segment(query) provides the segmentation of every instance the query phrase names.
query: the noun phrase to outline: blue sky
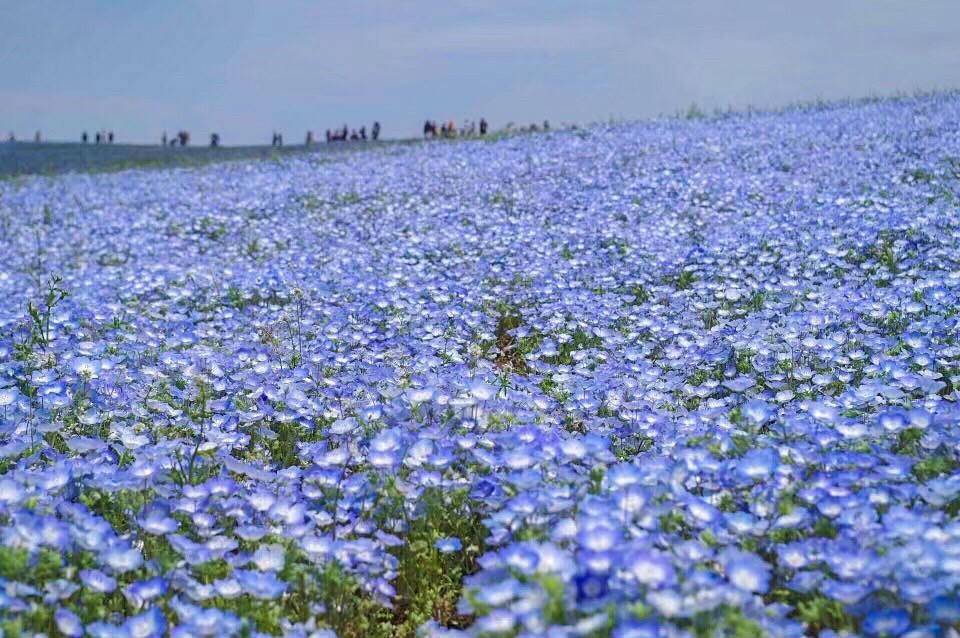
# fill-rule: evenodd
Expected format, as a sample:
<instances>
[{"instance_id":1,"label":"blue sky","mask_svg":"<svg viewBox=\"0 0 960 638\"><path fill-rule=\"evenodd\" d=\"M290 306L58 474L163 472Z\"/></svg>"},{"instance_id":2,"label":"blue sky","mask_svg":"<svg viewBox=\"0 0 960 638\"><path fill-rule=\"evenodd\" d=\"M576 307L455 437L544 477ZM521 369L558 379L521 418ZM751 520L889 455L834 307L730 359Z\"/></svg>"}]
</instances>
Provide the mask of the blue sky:
<instances>
[{"instance_id":1,"label":"blue sky","mask_svg":"<svg viewBox=\"0 0 960 638\"><path fill-rule=\"evenodd\" d=\"M226 144L268 142L272 129L283 131L286 141L301 140L306 130L381 120L387 137L416 135L424 118L461 120L485 116L494 125L549 120L587 122L611 117L640 118L675 112L695 102L703 108L783 105L793 101L960 87L960 1L808 0L787 3L774 0L634 0L496 0L301 2L291 0L97 1L0 0L0 135L12 129L22 139L40 128L46 138L77 139L82 130L113 129L121 141L154 142L164 130L189 129L198 140L217 130Z\"/></svg>"}]
</instances>

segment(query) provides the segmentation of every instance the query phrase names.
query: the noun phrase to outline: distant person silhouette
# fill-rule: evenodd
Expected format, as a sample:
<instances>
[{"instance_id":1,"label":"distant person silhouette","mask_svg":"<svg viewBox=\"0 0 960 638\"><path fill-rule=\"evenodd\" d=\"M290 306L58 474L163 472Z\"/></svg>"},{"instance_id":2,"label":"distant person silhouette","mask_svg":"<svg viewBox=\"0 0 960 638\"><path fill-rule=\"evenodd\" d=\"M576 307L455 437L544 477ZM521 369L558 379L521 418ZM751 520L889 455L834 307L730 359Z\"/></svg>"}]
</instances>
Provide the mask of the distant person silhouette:
<instances>
[{"instance_id":1,"label":"distant person silhouette","mask_svg":"<svg viewBox=\"0 0 960 638\"><path fill-rule=\"evenodd\" d=\"M95 135L95 144L99 145L100 144L102 140L102 136L100 132L98 131Z\"/></svg>"},{"instance_id":2,"label":"distant person silhouette","mask_svg":"<svg viewBox=\"0 0 960 638\"><path fill-rule=\"evenodd\" d=\"M114 135L113 131L110 131L108 134L108 142L109 144L113 144L114 142Z\"/></svg>"},{"instance_id":3,"label":"distant person silhouette","mask_svg":"<svg viewBox=\"0 0 960 638\"><path fill-rule=\"evenodd\" d=\"M162 135L161 141L161 145L165 147L167 146L168 140L167 134L165 130Z\"/></svg>"},{"instance_id":4,"label":"distant person silhouette","mask_svg":"<svg viewBox=\"0 0 960 638\"><path fill-rule=\"evenodd\" d=\"M371 129L371 136L373 141L378 141L381 128L379 121L375 121Z\"/></svg>"},{"instance_id":5,"label":"distant person silhouette","mask_svg":"<svg viewBox=\"0 0 960 638\"><path fill-rule=\"evenodd\" d=\"M487 121L482 117L479 124L479 131L481 136L486 136L488 129L488 125Z\"/></svg>"},{"instance_id":6,"label":"distant person silhouette","mask_svg":"<svg viewBox=\"0 0 960 638\"><path fill-rule=\"evenodd\" d=\"M88 142L88 134L85 130L82 134L81 140L83 144L87 144Z\"/></svg>"},{"instance_id":7,"label":"distant person silhouette","mask_svg":"<svg viewBox=\"0 0 960 638\"><path fill-rule=\"evenodd\" d=\"M306 146L308 147L312 145L313 141L313 132L309 130L306 132L305 145Z\"/></svg>"},{"instance_id":8,"label":"distant person silhouette","mask_svg":"<svg viewBox=\"0 0 960 638\"><path fill-rule=\"evenodd\" d=\"M219 147L220 143L220 137L218 133L212 133L210 137L210 144L211 148L215 148Z\"/></svg>"},{"instance_id":9,"label":"distant person silhouette","mask_svg":"<svg viewBox=\"0 0 960 638\"><path fill-rule=\"evenodd\" d=\"M361 126L359 130L359 135L361 140L366 141L367 139L366 127L365 126Z\"/></svg>"}]
</instances>

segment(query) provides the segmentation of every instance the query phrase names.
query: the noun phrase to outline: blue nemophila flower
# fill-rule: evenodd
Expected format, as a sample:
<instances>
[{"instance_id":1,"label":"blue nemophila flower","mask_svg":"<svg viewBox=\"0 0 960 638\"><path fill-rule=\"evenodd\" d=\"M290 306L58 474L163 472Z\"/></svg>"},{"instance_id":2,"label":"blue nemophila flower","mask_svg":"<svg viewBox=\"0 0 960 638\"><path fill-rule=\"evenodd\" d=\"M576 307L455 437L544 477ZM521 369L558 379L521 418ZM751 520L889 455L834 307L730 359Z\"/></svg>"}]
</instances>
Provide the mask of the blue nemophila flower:
<instances>
[{"instance_id":1,"label":"blue nemophila flower","mask_svg":"<svg viewBox=\"0 0 960 638\"><path fill-rule=\"evenodd\" d=\"M515 614L509 611L497 609L481 617L477 622L477 630L483 634L487 634L495 636L509 635L514 629L517 623L517 618Z\"/></svg>"},{"instance_id":2,"label":"blue nemophila flower","mask_svg":"<svg viewBox=\"0 0 960 638\"><path fill-rule=\"evenodd\" d=\"M353 432L358 426L355 418L351 417L347 417L336 420L329 428L329 431L333 434L344 435Z\"/></svg>"},{"instance_id":3,"label":"blue nemophila flower","mask_svg":"<svg viewBox=\"0 0 960 638\"><path fill-rule=\"evenodd\" d=\"M469 384L469 390L470 396L479 401L483 402L493 398L496 393L496 389L491 385L481 380L475 380Z\"/></svg>"},{"instance_id":4,"label":"blue nemophila flower","mask_svg":"<svg viewBox=\"0 0 960 638\"><path fill-rule=\"evenodd\" d=\"M868 636L889 637L900 636L909 628L911 623L910 616L906 611L897 609L895 610L879 610L868 613L864 621L863 626L864 631Z\"/></svg>"},{"instance_id":5,"label":"blue nemophila flower","mask_svg":"<svg viewBox=\"0 0 960 638\"><path fill-rule=\"evenodd\" d=\"M836 420L839 414L836 408L824 402L814 402L809 405L807 409L811 416L818 420L826 422L832 422Z\"/></svg>"},{"instance_id":6,"label":"blue nemophila flower","mask_svg":"<svg viewBox=\"0 0 960 638\"><path fill-rule=\"evenodd\" d=\"M258 541L268 534L267 528L253 525L243 525L235 528L235 534L240 538L247 541Z\"/></svg>"},{"instance_id":7,"label":"blue nemophila flower","mask_svg":"<svg viewBox=\"0 0 960 638\"><path fill-rule=\"evenodd\" d=\"M217 553L202 544L193 542L189 539L177 534L170 534L165 537L173 549L182 556L187 563L193 565L199 565L208 562L217 558Z\"/></svg>"},{"instance_id":8,"label":"blue nemophila flower","mask_svg":"<svg viewBox=\"0 0 960 638\"><path fill-rule=\"evenodd\" d=\"M10 613L25 612L29 607L25 602L16 597L5 592L0 591L0 609L6 610Z\"/></svg>"},{"instance_id":9,"label":"blue nemophila flower","mask_svg":"<svg viewBox=\"0 0 960 638\"><path fill-rule=\"evenodd\" d=\"M747 402L742 406L741 411L742 415L751 422L755 424L762 424L768 421L775 413L772 407L765 401L756 399Z\"/></svg>"},{"instance_id":10,"label":"blue nemophila flower","mask_svg":"<svg viewBox=\"0 0 960 638\"><path fill-rule=\"evenodd\" d=\"M909 420L909 415L905 410L899 409L888 410L880 414L877 419L877 424L884 430L891 433L895 433L907 427Z\"/></svg>"},{"instance_id":11,"label":"blue nemophila flower","mask_svg":"<svg viewBox=\"0 0 960 638\"><path fill-rule=\"evenodd\" d=\"M8 505L13 505L25 499L26 493L22 486L16 482L8 478L0 479L0 503Z\"/></svg>"},{"instance_id":12,"label":"blue nemophila flower","mask_svg":"<svg viewBox=\"0 0 960 638\"><path fill-rule=\"evenodd\" d=\"M266 572L239 570L234 570L233 575L241 586L244 592L256 598L268 600L274 599L282 595L287 588L287 583L279 579L274 572Z\"/></svg>"},{"instance_id":13,"label":"blue nemophila flower","mask_svg":"<svg viewBox=\"0 0 960 638\"><path fill-rule=\"evenodd\" d=\"M54 620L58 631L65 636L69 638L79 638L83 635L84 631L83 625L80 618L75 613L68 609L64 608L58 608L54 614Z\"/></svg>"},{"instance_id":14,"label":"blue nemophila flower","mask_svg":"<svg viewBox=\"0 0 960 638\"><path fill-rule=\"evenodd\" d=\"M581 547L592 551L603 552L614 549L619 546L622 541L622 534L619 529L603 521L588 520L581 523L578 540Z\"/></svg>"},{"instance_id":15,"label":"blue nemophila flower","mask_svg":"<svg viewBox=\"0 0 960 638\"><path fill-rule=\"evenodd\" d=\"M241 596L244 592L243 587L237 579L229 575L228 577L215 581L212 585L213 592L218 596L227 599L233 599Z\"/></svg>"},{"instance_id":16,"label":"blue nemophila flower","mask_svg":"<svg viewBox=\"0 0 960 638\"><path fill-rule=\"evenodd\" d=\"M742 476L750 480L766 480L774 473L779 465L779 456L774 450L767 448L751 450L737 461L736 470Z\"/></svg>"},{"instance_id":17,"label":"blue nemophila flower","mask_svg":"<svg viewBox=\"0 0 960 638\"><path fill-rule=\"evenodd\" d=\"M7 387L3 388L0 388L0 408L2 408L5 415L8 407L13 406L21 396L19 391L15 388L11 387Z\"/></svg>"},{"instance_id":18,"label":"blue nemophila flower","mask_svg":"<svg viewBox=\"0 0 960 638\"><path fill-rule=\"evenodd\" d=\"M270 509L269 514L270 518L279 523L290 526L295 526L302 523L306 512L306 506L304 503L290 499L285 499L277 501Z\"/></svg>"},{"instance_id":19,"label":"blue nemophila flower","mask_svg":"<svg viewBox=\"0 0 960 638\"><path fill-rule=\"evenodd\" d=\"M855 582L831 580L824 580L820 586L822 592L829 597L849 605L854 605L863 599L869 593L869 586L862 582Z\"/></svg>"},{"instance_id":20,"label":"blue nemophila flower","mask_svg":"<svg viewBox=\"0 0 960 638\"><path fill-rule=\"evenodd\" d=\"M587 571L577 575L574 580L577 590L577 598L580 602L592 600L601 599L609 592L608 576L604 574L598 574L591 571Z\"/></svg>"},{"instance_id":21,"label":"blue nemophila flower","mask_svg":"<svg viewBox=\"0 0 960 638\"><path fill-rule=\"evenodd\" d=\"M205 638L211 638L215 636L235 636L244 625L241 619L231 612L225 612L215 608L206 608L193 605L176 598L171 601L170 605L182 623L171 629L171 636L178 638L188 638L198 636Z\"/></svg>"},{"instance_id":22,"label":"blue nemophila flower","mask_svg":"<svg viewBox=\"0 0 960 638\"><path fill-rule=\"evenodd\" d=\"M771 567L758 556L754 554L733 549L727 549L719 556L724 568L724 573L731 584L738 589L749 592L764 593L769 589Z\"/></svg>"},{"instance_id":23,"label":"blue nemophila flower","mask_svg":"<svg viewBox=\"0 0 960 638\"><path fill-rule=\"evenodd\" d=\"M103 364L101 361L83 356L73 358L71 362L71 367L82 379L96 379L101 371Z\"/></svg>"},{"instance_id":24,"label":"blue nemophila flower","mask_svg":"<svg viewBox=\"0 0 960 638\"><path fill-rule=\"evenodd\" d=\"M251 562L255 564L258 569L262 571L279 571L284 567L285 559L285 550L283 546L276 544L266 544L258 547L251 558Z\"/></svg>"},{"instance_id":25,"label":"blue nemophila flower","mask_svg":"<svg viewBox=\"0 0 960 638\"><path fill-rule=\"evenodd\" d=\"M675 589L659 589L661 590L649 591L646 595L647 601L662 615L666 617L671 617L676 616L682 613L684 604L684 597Z\"/></svg>"},{"instance_id":26,"label":"blue nemophila flower","mask_svg":"<svg viewBox=\"0 0 960 638\"><path fill-rule=\"evenodd\" d=\"M370 445L369 462L376 468L382 469L392 467L401 461L401 436L400 432L394 429L390 429L380 433L371 441Z\"/></svg>"},{"instance_id":27,"label":"blue nemophila flower","mask_svg":"<svg viewBox=\"0 0 960 638\"><path fill-rule=\"evenodd\" d=\"M122 544L118 544L101 552L101 557L105 565L109 567L114 573L124 573L138 568L143 562L143 558L139 550Z\"/></svg>"},{"instance_id":28,"label":"blue nemophila flower","mask_svg":"<svg viewBox=\"0 0 960 638\"><path fill-rule=\"evenodd\" d=\"M125 596L132 605L137 606L142 606L149 602L158 598L168 591L168 584L163 578L155 577L142 581L137 581L125 587L123 591Z\"/></svg>"},{"instance_id":29,"label":"blue nemophila flower","mask_svg":"<svg viewBox=\"0 0 960 638\"><path fill-rule=\"evenodd\" d=\"M64 600L70 598L80 587L79 585L66 579L60 578L46 583L44 587L45 594L43 598L44 603L49 605L57 601Z\"/></svg>"},{"instance_id":30,"label":"blue nemophila flower","mask_svg":"<svg viewBox=\"0 0 960 638\"><path fill-rule=\"evenodd\" d=\"M668 587L674 585L676 581L676 573L671 559L663 553L652 551L635 551L624 557L621 565L631 579L644 586L653 588Z\"/></svg>"},{"instance_id":31,"label":"blue nemophila flower","mask_svg":"<svg viewBox=\"0 0 960 638\"><path fill-rule=\"evenodd\" d=\"M97 593L109 593L114 591L117 586L117 580L98 570L82 570L78 573L84 586Z\"/></svg>"},{"instance_id":32,"label":"blue nemophila flower","mask_svg":"<svg viewBox=\"0 0 960 638\"><path fill-rule=\"evenodd\" d=\"M955 597L944 596L940 596L930 601L927 606L928 612L936 621L950 624L960 622L960 600Z\"/></svg>"},{"instance_id":33,"label":"blue nemophila flower","mask_svg":"<svg viewBox=\"0 0 960 638\"><path fill-rule=\"evenodd\" d=\"M720 518L721 514L718 509L701 499L691 496L686 496L684 499L687 511L694 523L700 526L704 526L711 525Z\"/></svg>"},{"instance_id":34,"label":"blue nemophila flower","mask_svg":"<svg viewBox=\"0 0 960 638\"><path fill-rule=\"evenodd\" d=\"M269 510L277 500L276 495L265 490L259 490L247 496L248 500L253 508L262 512Z\"/></svg>"},{"instance_id":35,"label":"blue nemophila flower","mask_svg":"<svg viewBox=\"0 0 960 638\"><path fill-rule=\"evenodd\" d=\"M167 622L165 616L160 608L154 607L138 615L128 618L125 625L129 632L130 638L161 638L166 634Z\"/></svg>"},{"instance_id":36,"label":"blue nemophila flower","mask_svg":"<svg viewBox=\"0 0 960 638\"><path fill-rule=\"evenodd\" d=\"M507 565L517 570L522 573L531 574L536 571L540 560L540 556L535 547L528 544L518 544L509 546L500 553L500 559Z\"/></svg>"},{"instance_id":37,"label":"blue nemophila flower","mask_svg":"<svg viewBox=\"0 0 960 638\"><path fill-rule=\"evenodd\" d=\"M462 548L462 543L460 539L454 537L452 538L446 538L438 539L435 543L435 547L443 553L452 553L460 551Z\"/></svg>"},{"instance_id":38,"label":"blue nemophila flower","mask_svg":"<svg viewBox=\"0 0 960 638\"><path fill-rule=\"evenodd\" d=\"M125 625L116 625L106 622L100 621L96 621L86 626L86 634L94 638L131 638L131 634L129 628Z\"/></svg>"},{"instance_id":39,"label":"blue nemophila flower","mask_svg":"<svg viewBox=\"0 0 960 638\"><path fill-rule=\"evenodd\" d=\"M740 375L723 383L724 386L734 392L742 392L753 387L756 383L753 378L745 375Z\"/></svg>"}]
</instances>

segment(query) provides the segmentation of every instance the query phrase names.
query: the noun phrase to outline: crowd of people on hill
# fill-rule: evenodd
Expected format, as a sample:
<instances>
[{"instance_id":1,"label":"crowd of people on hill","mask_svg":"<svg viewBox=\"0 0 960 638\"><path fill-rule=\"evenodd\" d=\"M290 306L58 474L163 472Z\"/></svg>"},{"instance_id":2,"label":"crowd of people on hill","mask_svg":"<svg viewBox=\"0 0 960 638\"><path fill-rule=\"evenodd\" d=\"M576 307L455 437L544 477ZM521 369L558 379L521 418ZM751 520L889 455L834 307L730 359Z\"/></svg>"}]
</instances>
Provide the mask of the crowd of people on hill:
<instances>
[{"instance_id":1,"label":"crowd of people on hill","mask_svg":"<svg viewBox=\"0 0 960 638\"><path fill-rule=\"evenodd\" d=\"M161 145L174 147L179 146L184 147L189 145L190 139L190 133L185 130L181 130L168 139L166 131L163 132L161 139ZM211 146L219 146L220 141L219 134L213 133L211 136Z\"/></svg>"},{"instance_id":2,"label":"crowd of people on hill","mask_svg":"<svg viewBox=\"0 0 960 638\"><path fill-rule=\"evenodd\" d=\"M527 133L543 131L550 131L550 124L548 120L544 120L541 126L536 123L532 123L527 126L516 127L513 122L507 124L504 130L508 132L515 131L515 130L523 133Z\"/></svg>"},{"instance_id":3,"label":"crowd of people on hill","mask_svg":"<svg viewBox=\"0 0 960 638\"><path fill-rule=\"evenodd\" d=\"M486 136L489 131L489 123L482 117L478 122L466 120L459 129L452 119L438 126L436 121L426 120L423 126L423 136L428 139L439 138L448 138ZM503 128L507 132L515 131L526 133L551 130L549 120L544 120L542 125L535 123L525 126L517 127L512 121Z\"/></svg>"},{"instance_id":4,"label":"crowd of people on hill","mask_svg":"<svg viewBox=\"0 0 960 638\"><path fill-rule=\"evenodd\" d=\"M114 132L112 131L101 130L96 132L94 136L95 144L113 144L115 139ZM81 142L85 144L89 142L89 137L87 131L83 131L81 138ZM39 143L39 131L37 134L37 140Z\"/></svg>"},{"instance_id":5,"label":"crowd of people on hill","mask_svg":"<svg viewBox=\"0 0 960 638\"><path fill-rule=\"evenodd\" d=\"M439 125L435 120L425 120L423 127L423 137L429 139L486 136L489 130L489 124L485 118L480 118L479 121L465 120L459 128L452 119ZM371 140L375 142L380 139L381 127L380 122L374 121L370 129L369 136L365 125L351 130L345 123L342 127L326 130L326 142L363 141ZM187 147L190 141L190 132L181 129L169 139L165 130L161 138L161 145ZM533 132L550 130L550 122L545 119L541 126L535 123L528 126L515 127L512 121L503 128L507 131ZM114 131L101 130L94 133L94 144L113 144L115 139ZM283 147L283 134L274 130L270 146ZM221 145L220 133L210 133L210 147L216 148ZM312 130L307 130L304 145L311 146L314 142L314 134ZM90 138L85 130L81 137L81 143L87 144ZM35 143L41 143L41 134L38 130L33 138ZM14 133L10 132L8 138L9 143L17 141Z\"/></svg>"},{"instance_id":6,"label":"crowd of people on hill","mask_svg":"<svg viewBox=\"0 0 960 638\"><path fill-rule=\"evenodd\" d=\"M476 137L479 131L479 136L485 136L488 131L488 122L482 117L478 122L470 120L465 120L462 127L458 129L455 122L452 119L438 127L436 121L430 120L425 120L423 128L423 136L426 138L437 138Z\"/></svg>"},{"instance_id":7,"label":"crowd of people on hill","mask_svg":"<svg viewBox=\"0 0 960 638\"><path fill-rule=\"evenodd\" d=\"M366 140L378 141L380 136L381 126L379 122L375 121L370 130L369 139L368 137L366 126L362 126L358 129L351 129L345 124L340 128L326 130L326 139L327 143L333 142L354 141L368 141Z\"/></svg>"},{"instance_id":8,"label":"crowd of people on hill","mask_svg":"<svg viewBox=\"0 0 960 638\"><path fill-rule=\"evenodd\" d=\"M113 131L102 130L96 132L94 138L96 144L114 144L115 135ZM40 130L37 130L34 135L33 142L39 145L42 141L42 135ZM83 131L81 137L81 143L86 144L89 142L89 136L87 131ZM12 143L16 142L16 135L11 131L8 135L8 142Z\"/></svg>"},{"instance_id":9,"label":"crowd of people on hill","mask_svg":"<svg viewBox=\"0 0 960 638\"><path fill-rule=\"evenodd\" d=\"M357 129L349 129L346 124L341 128L326 131L326 139L327 143L350 140L355 141L379 140L381 129L380 123L376 120L371 127L369 137L365 125ZM161 136L161 146L188 146L190 139L190 132L182 130L169 139L165 130ZM271 146L280 147L284 146L283 133L274 131L271 138ZM219 133L210 133L210 146L215 148L221 146L221 139ZM307 130L305 137L304 146L310 146L316 141L313 130ZM87 135L84 131L83 142L87 143ZM110 132L110 144L114 138ZM97 143L100 143L99 136Z\"/></svg>"}]
</instances>

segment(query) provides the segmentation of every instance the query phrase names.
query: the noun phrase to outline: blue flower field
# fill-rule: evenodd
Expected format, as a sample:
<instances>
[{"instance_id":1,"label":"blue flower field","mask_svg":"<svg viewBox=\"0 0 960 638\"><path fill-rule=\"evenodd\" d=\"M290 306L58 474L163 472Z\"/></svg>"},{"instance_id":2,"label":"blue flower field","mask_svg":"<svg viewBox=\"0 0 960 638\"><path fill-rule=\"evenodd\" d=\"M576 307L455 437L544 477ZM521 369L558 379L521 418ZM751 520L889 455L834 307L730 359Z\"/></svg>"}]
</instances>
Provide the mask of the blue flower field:
<instances>
[{"instance_id":1,"label":"blue flower field","mask_svg":"<svg viewBox=\"0 0 960 638\"><path fill-rule=\"evenodd\" d=\"M478 141L389 145L348 153L307 153L189 168L9 178L0 184L0 625L3 637L206 638L285 636L292 638L632 638L804 636L957 637L960 631L960 99L956 93L698 118L607 125Z\"/></svg>"}]
</instances>

